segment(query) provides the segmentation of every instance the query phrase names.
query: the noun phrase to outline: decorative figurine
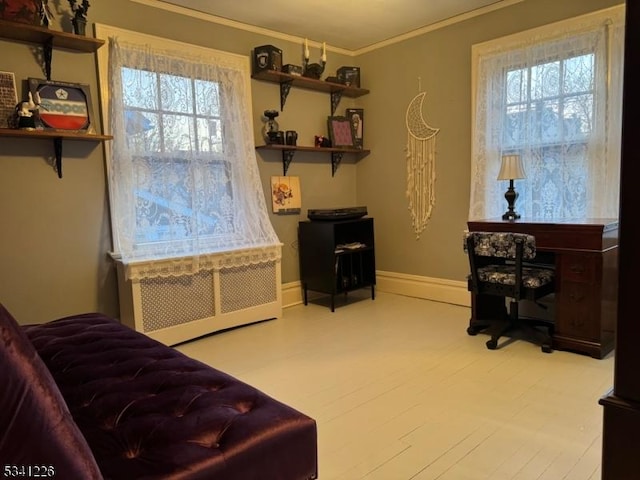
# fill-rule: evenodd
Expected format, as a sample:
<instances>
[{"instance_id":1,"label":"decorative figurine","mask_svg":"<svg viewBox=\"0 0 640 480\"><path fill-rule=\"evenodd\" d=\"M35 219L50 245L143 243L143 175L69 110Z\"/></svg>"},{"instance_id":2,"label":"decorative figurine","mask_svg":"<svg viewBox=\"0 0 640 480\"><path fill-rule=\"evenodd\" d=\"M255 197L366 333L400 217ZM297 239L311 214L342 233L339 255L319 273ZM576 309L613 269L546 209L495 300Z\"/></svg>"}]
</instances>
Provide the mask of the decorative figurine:
<instances>
[{"instance_id":1,"label":"decorative figurine","mask_svg":"<svg viewBox=\"0 0 640 480\"><path fill-rule=\"evenodd\" d=\"M266 144L284 144L284 139L283 132L279 130L279 125L275 118L279 116L279 112L276 110L264 110L264 116L267 120L264 126L263 130L263 134Z\"/></svg>"},{"instance_id":2,"label":"decorative figurine","mask_svg":"<svg viewBox=\"0 0 640 480\"><path fill-rule=\"evenodd\" d=\"M78 5L77 0L68 0L73 14L72 22L75 34L80 35L85 35L85 31L87 20L87 12L90 5L89 0L82 0L81 4Z\"/></svg>"},{"instance_id":3,"label":"decorative figurine","mask_svg":"<svg viewBox=\"0 0 640 480\"><path fill-rule=\"evenodd\" d=\"M48 0L41 0L39 4L38 11L41 23L41 25L48 28L51 24L51 23L54 18L54 16L50 9L48 5Z\"/></svg>"},{"instance_id":4,"label":"decorative figurine","mask_svg":"<svg viewBox=\"0 0 640 480\"><path fill-rule=\"evenodd\" d=\"M36 128L34 113L38 110L40 101L38 94L36 92L36 99L35 103L31 92L28 95L29 100L21 102L16 106L16 119L17 117L16 125L18 129L31 130L35 130Z\"/></svg>"},{"instance_id":5,"label":"decorative figurine","mask_svg":"<svg viewBox=\"0 0 640 480\"><path fill-rule=\"evenodd\" d=\"M305 37L304 44L304 54L303 71L302 76L310 78L319 79L324 71L326 63L326 43L323 41L322 48L321 63L319 64L317 63L309 64L309 53L308 42Z\"/></svg>"},{"instance_id":6,"label":"decorative figurine","mask_svg":"<svg viewBox=\"0 0 640 480\"><path fill-rule=\"evenodd\" d=\"M320 148L330 148L332 145L331 139L325 136L315 136L314 139L314 143L315 147Z\"/></svg>"}]
</instances>

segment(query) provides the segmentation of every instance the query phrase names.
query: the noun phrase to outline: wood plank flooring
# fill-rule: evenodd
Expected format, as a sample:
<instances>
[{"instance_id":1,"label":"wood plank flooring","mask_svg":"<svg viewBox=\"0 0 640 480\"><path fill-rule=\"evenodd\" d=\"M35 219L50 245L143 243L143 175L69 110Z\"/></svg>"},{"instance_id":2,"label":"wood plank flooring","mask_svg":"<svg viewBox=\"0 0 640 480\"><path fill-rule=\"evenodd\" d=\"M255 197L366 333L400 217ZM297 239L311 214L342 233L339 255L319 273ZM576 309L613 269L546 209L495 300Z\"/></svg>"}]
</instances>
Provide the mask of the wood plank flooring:
<instances>
[{"instance_id":1,"label":"wood plank flooring","mask_svg":"<svg viewBox=\"0 0 640 480\"><path fill-rule=\"evenodd\" d=\"M283 318L227 331L181 345L175 348L252 385L314 418L318 425L319 479L324 480L596 480L600 479L602 412L597 400L613 385L613 354L600 361L587 356L559 351L544 355L535 344L516 340L493 352L485 348L486 335L468 336L466 332L470 312L468 308L380 292L372 302L366 289L337 300L335 313L331 313L326 300L285 308Z\"/></svg>"}]
</instances>

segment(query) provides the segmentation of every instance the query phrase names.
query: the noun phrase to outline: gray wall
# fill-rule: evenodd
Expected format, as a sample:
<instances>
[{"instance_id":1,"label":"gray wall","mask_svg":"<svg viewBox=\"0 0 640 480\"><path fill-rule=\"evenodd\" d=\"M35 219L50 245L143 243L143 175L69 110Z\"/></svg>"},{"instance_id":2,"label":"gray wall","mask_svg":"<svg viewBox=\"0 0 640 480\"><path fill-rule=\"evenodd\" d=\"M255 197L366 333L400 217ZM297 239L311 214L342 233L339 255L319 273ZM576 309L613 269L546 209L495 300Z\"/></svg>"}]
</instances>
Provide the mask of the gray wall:
<instances>
[{"instance_id":1,"label":"gray wall","mask_svg":"<svg viewBox=\"0 0 640 480\"><path fill-rule=\"evenodd\" d=\"M468 262L462 251L462 231L466 228L469 200L471 141L471 51L472 45L571 17L623 3L616 0L527 0L522 3L443 28L415 38L362 55L357 59L371 93L359 102L365 109L366 124L365 141L373 153L357 166L357 202L367 205L376 223L376 267L380 270L462 281L467 274ZM436 140L437 155L436 203L429 223L418 240L412 229L406 196L406 177L405 154L406 142L405 114L409 103L419 92L419 79L426 97L422 114L429 125L440 129Z\"/></svg>"},{"instance_id":2,"label":"gray wall","mask_svg":"<svg viewBox=\"0 0 640 480\"><path fill-rule=\"evenodd\" d=\"M283 282L298 280L296 223L306 218L306 209L366 204L376 223L377 265L380 270L456 280L462 279L467 271L459 240L467 218L470 155L470 58L471 44L620 3L615 0L531 0L353 58L328 52L327 76L343 65L359 65L362 70L362 85L372 93L357 100L343 99L337 113L352 105L365 108L365 145L373 153L357 162L346 156L333 178L328 154L297 153L287 174L300 176L303 206L301 215L270 216L283 245ZM107 253L112 247L102 145L89 142L64 142L63 180L58 179L51 166L52 144L44 140L29 141L0 138L0 215L2 230L0 241L0 301L23 323L34 323L86 311L101 311L114 316L119 315L115 271ZM93 3L89 13L89 22L101 23L246 55L257 45L273 44L283 49L285 63L301 63L301 44L238 30L124 0ZM436 202L431 221L418 241L412 232L406 199L404 114L409 101L418 93L418 76L427 95L424 114L429 123L438 128ZM300 145L311 145L315 134L326 133L326 118L330 113L328 94L293 88L278 120L282 129L297 129ZM54 50L52 80L87 83L94 94L94 115L99 113L95 55ZM15 72L20 92L27 93L21 81L29 77L45 78L36 60L38 52L33 46L0 40L0 70ZM256 144L260 144L261 114L266 108L279 108L278 85L253 80L252 94ZM270 176L282 174L282 160L276 152L259 152L257 156L268 205ZM70 31L66 4L55 2L59 7L53 28ZM312 57L319 56L319 50L311 48Z\"/></svg>"}]
</instances>

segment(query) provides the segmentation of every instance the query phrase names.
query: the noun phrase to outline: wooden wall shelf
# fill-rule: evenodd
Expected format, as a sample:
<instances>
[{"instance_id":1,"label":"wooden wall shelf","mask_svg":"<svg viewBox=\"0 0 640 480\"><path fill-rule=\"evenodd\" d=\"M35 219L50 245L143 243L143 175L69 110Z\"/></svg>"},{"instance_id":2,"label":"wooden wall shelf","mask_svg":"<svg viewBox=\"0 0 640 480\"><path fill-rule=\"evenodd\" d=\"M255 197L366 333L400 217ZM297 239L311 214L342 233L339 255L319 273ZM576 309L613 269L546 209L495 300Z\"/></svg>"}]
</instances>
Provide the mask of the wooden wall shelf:
<instances>
[{"instance_id":1,"label":"wooden wall shelf","mask_svg":"<svg viewBox=\"0 0 640 480\"><path fill-rule=\"evenodd\" d=\"M40 45L43 49L44 65L45 73L47 80L51 80L51 73L52 53L54 48L60 48L79 52L88 53L96 52L106 41L94 38L65 32L57 31L44 27L3 20L0 20L0 38L15 41L23 42Z\"/></svg>"},{"instance_id":2,"label":"wooden wall shelf","mask_svg":"<svg viewBox=\"0 0 640 480\"><path fill-rule=\"evenodd\" d=\"M356 98L370 93L368 89L359 88L337 83L295 75L272 70L264 70L253 74L252 78L259 80L280 84L281 109L283 111L291 86L328 93L331 95L331 113L334 114L342 96L346 96L352 98Z\"/></svg>"},{"instance_id":3,"label":"wooden wall shelf","mask_svg":"<svg viewBox=\"0 0 640 480\"><path fill-rule=\"evenodd\" d=\"M28 130L0 128L0 137L8 137L26 139L36 139L53 140L54 149L54 153L56 160L56 169L59 178L62 178L62 140L81 141L87 141L100 142L113 139L111 135L94 134L70 131L50 130Z\"/></svg>"},{"instance_id":4,"label":"wooden wall shelf","mask_svg":"<svg viewBox=\"0 0 640 480\"><path fill-rule=\"evenodd\" d=\"M57 31L44 27L3 20L0 20L0 38L44 45L50 43L52 47L73 50L83 52L96 52L106 41L65 32Z\"/></svg>"},{"instance_id":5,"label":"wooden wall shelf","mask_svg":"<svg viewBox=\"0 0 640 480\"><path fill-rule=\"evenodd\" d=\"M283 168L283 175L286 176L290 164L296 151L314 152L331 153L332 176L334 176L339 164L341 161L344 154L350 154L355 155L361 158L369 154L371 150L366 150L354 148L313 147L309 146L298 146L275 144L256 146L256 150L265 150L282 151Z\"/></svg>"},{"instance_id":6,"label":"wooden wall shelf","mask_svg":"<svg viewBox=\"0 0 640 480\"><path fill-rule=\"evenodd\" d=\"M4 20L0 20L0 39L23 42L41 45L43 50L45 72L47 80L51 80L52 53L54 48L65 49L85 53L95 53L106 41L91 37L53 30L45 27ZM8 137L26 139L49 139L53 141L58 178L62 178L62 140L99 142L112 139L112 135L106 135L60 130L27 130L0 128L0 137Z\"/></svg>"},{"instance_id":7,"label":"wooden wall shelf","mask_svg":"<svg viewBox=\"0 0 640 480\"><path fill-rule=\"evenodd\" d=\"M85 133L73 131L53 130L28 130L18 129L0 128L0 137L27 138L49 139L58 138L72 140L97 141L111 140L114 136L108 135Z\"/></svg>"}]
</instances>

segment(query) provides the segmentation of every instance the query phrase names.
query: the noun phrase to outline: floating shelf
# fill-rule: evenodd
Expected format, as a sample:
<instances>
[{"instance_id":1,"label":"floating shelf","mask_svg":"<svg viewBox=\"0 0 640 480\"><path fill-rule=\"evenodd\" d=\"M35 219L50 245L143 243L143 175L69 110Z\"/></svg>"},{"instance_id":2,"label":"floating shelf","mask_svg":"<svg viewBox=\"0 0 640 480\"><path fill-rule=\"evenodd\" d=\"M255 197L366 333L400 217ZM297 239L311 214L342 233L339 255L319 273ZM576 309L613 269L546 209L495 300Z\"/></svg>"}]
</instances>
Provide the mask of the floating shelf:
<instances>
[{"instance_id":1,"label":"floating shelf","mask_svg":"<svg viewBox=\"0 0 640 480\"><path fill-rule=\"evenodd\" d=\"M3 20L0 20L0 38L28 43L41 45L43 49L45 64L45 72L47 80L51 80L51 72L52 52L54 48L58 48L87 53L96 52L106 41L94 38L70 33L52 30L45 27Z\"/></svg>"},{"instance_id":2,"label":"floating shelf","mask_svg":"<svg viewBox=\"0 0 640 480\"><path fill-rule=\"evenodd\" d=\"M265 70L253 74L252 78L259 80L280 84L280 89L281 111L284 110L284 106L291 87L293 86L301 88L323 92L331 94L331 114L333 115L343 95L352 98L356 98L371 93L366 89L349 86L342 84L290 74L272 70Z\"/></svg>"},{"instance_id":3,"label":"floating shelf","mask_svg":"<svg viewBox=\"0 0 640 480\"><path fill-rule=\"evenodd\" d=\"M30 43L43 44L50 43L52 47L72 50L84 52L96 52L106 41L65 32L57 31L44 27L9 21L4 20L0 20L0 38Z\"/></svg>"},{"instance_id":4,"label":"floating shelf","mask_svg":"<svg viewBox=\"0 0 640 480\"><path fill-rule=\"evenodd\" d=\"M54 130L27 130L0 128L0 137L9 137L27 139L45 139L53 140L54 148L54 153L56 160L56 169L59 178L62 178L62 140L81 141L87 141L100 142L113 139L113 136L109 135L94 134L77 132Z\"/></svg>"},{"instance_id":5,"label":"floating shelf","mask_svg":"<svg viewBox=\"0 0 640 480\"><path fill-rule=\"evenodd\" d=\"M283 171L284 176L286 176L290 164L296 151L331 153L332 176L334 176L344 154L350 154L355 155L361 158L369 154L371 150L365 150L354 148L313 147L307 146L298 146L275 144L268 145L263 145L255 147L258 150L269 150L282 151Z\"/></svg>"}]
</instances>

